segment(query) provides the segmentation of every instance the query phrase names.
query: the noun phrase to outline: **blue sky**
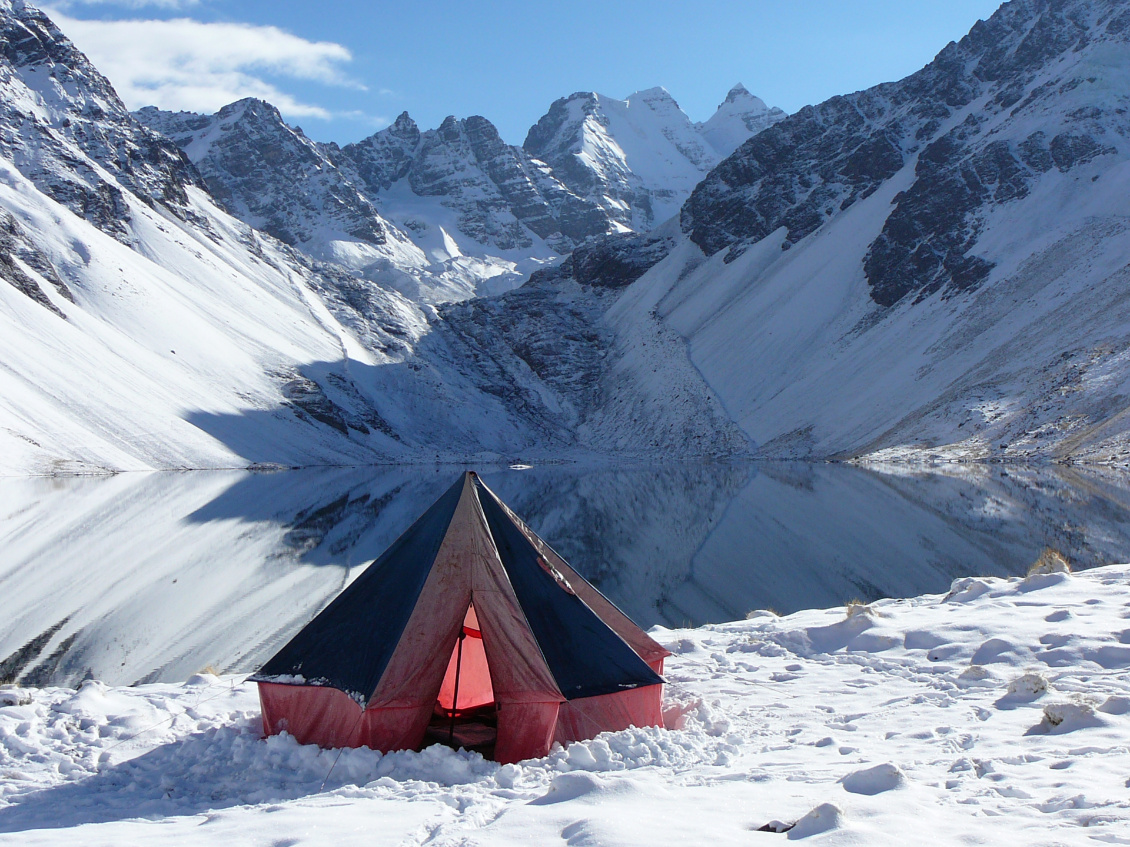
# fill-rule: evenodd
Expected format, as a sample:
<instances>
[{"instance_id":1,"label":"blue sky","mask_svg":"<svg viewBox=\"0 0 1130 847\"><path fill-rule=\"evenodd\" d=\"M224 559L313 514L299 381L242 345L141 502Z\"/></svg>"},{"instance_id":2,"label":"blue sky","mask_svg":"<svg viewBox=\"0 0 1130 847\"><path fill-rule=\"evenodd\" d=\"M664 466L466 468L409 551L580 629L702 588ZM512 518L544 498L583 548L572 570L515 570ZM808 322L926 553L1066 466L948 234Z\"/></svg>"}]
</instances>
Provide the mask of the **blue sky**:
<instances>
[{"instance_id":1,"label":"blue sky","mask_svg":"<svg viewBox=\"0 0 1130 847\"><path fill-rule=\"evenodd\" d=\"M210 112L241 96L259 96L274 102L313 139L345 143L365 137L406 110L425 128L436 127L445 116L480 114L493 121L507 141L518 144L554 99L583 89L618 97L659 84L667 88L693 120L706 120L734 83L741 81L756 95L788 111L911 73L997 8L997 0L755 0L688 3L665 0L578 0L557 4L494 0L473 3L439 0L298 3L257 0L46 0L44 7L111 80L132 109L148 104Z\"/></svg>"}]
</instances>

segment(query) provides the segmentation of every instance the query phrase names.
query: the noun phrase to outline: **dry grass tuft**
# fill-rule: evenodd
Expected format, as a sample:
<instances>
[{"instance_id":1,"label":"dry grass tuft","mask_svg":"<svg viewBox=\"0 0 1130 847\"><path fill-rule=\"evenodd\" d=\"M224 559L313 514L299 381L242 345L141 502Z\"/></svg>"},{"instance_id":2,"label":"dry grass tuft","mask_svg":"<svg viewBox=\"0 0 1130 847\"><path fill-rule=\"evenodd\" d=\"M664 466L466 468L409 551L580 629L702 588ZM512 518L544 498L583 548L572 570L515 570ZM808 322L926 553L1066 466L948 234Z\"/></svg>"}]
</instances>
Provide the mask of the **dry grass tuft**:
<instances>
[{"instance_id":1,"label":"dry grass tuft","mask_svg":"<svg viewBox=\"0 0 1130 847\"><path fill-rule=\"evenodd\" d=\"M1045 547L1037 559L1030 567L1027 572L1027 576L1058 573L1071 573L1070 564L1064 554L1050 547Z\"/></svg>"}]
</instances>

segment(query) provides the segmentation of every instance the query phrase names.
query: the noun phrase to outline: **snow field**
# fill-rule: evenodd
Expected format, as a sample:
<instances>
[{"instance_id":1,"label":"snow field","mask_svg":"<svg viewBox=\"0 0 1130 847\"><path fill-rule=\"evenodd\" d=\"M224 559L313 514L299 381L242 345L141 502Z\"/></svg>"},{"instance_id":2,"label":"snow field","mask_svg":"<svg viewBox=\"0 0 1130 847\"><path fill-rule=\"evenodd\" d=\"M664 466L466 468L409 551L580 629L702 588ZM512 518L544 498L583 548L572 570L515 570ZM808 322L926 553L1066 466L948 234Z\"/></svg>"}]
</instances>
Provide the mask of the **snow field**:
<instances>
[{"instance_id":1,"label":"snow field","mask_svg":"<svg viewBox=\"0 0 1130 847\"><path fill-rule=\"evenodd\" d=\"M1130 564L1071 574L1051 569L1020 579L959 578L945 594L783 616L757 611L748 620L688 630L653 631L676 654L668 660L668 713L675 730L632 729L556 750L544 759L503 766L438 746L420 752L322 751L284 736L261 740L256 690L237 679L198 674L183 684L112 688L91 680L79 690L0 688L0 843L40 844L217 843L288 845L330 843L469 845L757 844L799 840L825 844L1130 843L1130 741Z\"/></svg>"}]
</instances>

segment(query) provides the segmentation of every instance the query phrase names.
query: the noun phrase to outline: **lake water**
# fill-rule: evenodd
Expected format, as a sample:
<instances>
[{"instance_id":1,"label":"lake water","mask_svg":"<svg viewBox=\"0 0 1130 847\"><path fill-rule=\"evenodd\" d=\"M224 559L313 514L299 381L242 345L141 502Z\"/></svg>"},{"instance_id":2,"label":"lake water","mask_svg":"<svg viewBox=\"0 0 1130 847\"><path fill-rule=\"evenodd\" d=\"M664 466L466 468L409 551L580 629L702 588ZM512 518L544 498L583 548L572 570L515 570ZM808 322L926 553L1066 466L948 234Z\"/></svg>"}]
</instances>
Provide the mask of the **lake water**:
<instances>
[{"instance_id":1,"label":"lake water","mask_svg":"<svg viewBox=\"0 0 1130 847\"><path fill-rule=\"evenodd\" d=\"M834 464L758 463L616 467L544 466L527 470L479 469L485 482L559 552L641 625L694 625L740 618L756 608L786 613L802 608L944 591L957 576L1023 574L1046 545L1064 552L1077 568L1130 560L1130 476L1071 468L963 467L947 472L889 474ZM34 685L74 684L90 676L115 684L179 680L205 668L228 673L252 671L330 600L457 478L461 468L372 467L255 473L241 471L132 474L104 477L0 479L0 680Z\"/></svg>"}]
</instances>

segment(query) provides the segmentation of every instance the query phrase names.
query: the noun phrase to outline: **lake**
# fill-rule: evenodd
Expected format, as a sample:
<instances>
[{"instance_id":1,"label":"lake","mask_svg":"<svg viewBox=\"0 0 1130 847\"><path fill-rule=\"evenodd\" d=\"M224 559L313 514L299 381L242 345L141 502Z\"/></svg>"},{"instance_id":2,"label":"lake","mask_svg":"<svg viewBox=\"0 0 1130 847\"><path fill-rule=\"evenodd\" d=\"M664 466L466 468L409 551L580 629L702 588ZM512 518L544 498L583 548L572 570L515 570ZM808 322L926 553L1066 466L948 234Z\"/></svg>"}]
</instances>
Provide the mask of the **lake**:
<instances>
[{"instance_id":1,"label":"lake","mask_svg":"<svg viewBox=\"0 0 1130 847\"><path fill-rule=\"evenodd\" d=\"M486 483L585 576L644 627L696 625L740 618L756 608L788 612L861 600L944 592L956 576L1023 574L1046 545L1062 551L1077 569L1130 560L1130 475L1067 467L951 466L929 472L882 473L846 464L774 463L671 464L652 467L549 465L524 470L478 468ZM315 469L273 472L221 471L130 474L102 477L0 478L0 680L31 685L73 685L90 676L114 684L181 680L196 671L251 672L322 608L454 481L462 468L413 466Z\"/></svg>"}]
</instances>

